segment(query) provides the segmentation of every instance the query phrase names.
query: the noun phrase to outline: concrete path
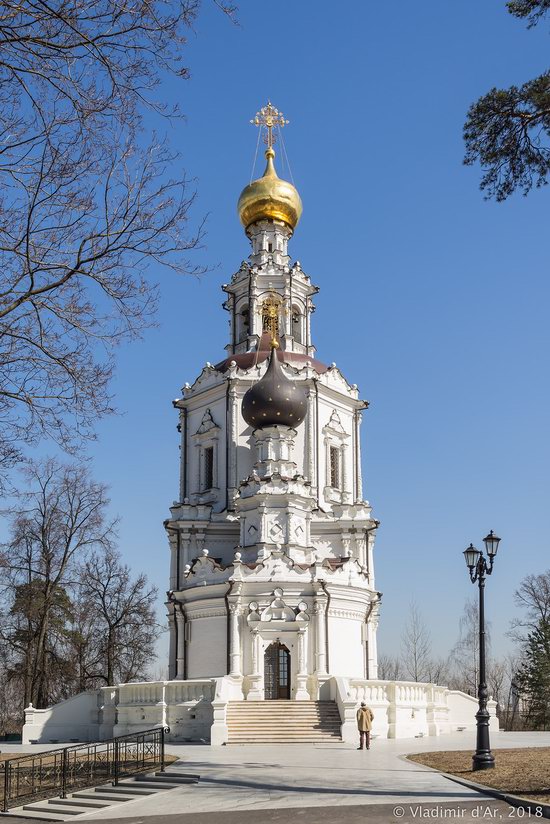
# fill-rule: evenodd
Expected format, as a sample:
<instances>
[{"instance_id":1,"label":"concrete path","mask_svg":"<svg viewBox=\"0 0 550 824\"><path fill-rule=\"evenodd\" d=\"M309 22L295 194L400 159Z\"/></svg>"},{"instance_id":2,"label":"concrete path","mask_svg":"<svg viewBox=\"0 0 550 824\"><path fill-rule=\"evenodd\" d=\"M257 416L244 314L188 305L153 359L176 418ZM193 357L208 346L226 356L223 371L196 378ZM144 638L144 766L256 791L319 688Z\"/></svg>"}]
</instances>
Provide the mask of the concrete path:
<instances>
[{"instance_id":1,"label":"concrete path","mask_svg":"<svg viewBox=\"0 0 550 824\"><path fill-rule=\"evenodd\" d=\"M78 817L90 821L126 820L125 824L152 816L150 824L155 824L154 817L174 816L173 824L180 820L201 824L220 821L220 816L205 815L202 820L198 813L240 813L232 818L224 814L223 824L249 820L241 811L273 810L261 816L262 822L288 820L292 808L292 818L306 824L331 824L332 820L350 822L360 819L359 810L350 809L342 816L342 806L363 807L362 821L368 804L368 817L382 821L411 821L421 819L420 809L426 805L443 805L464 811L460 818L471 821L471 810L480 806L501 809L502 820L508 818L508 807L448 780L432 770L404 760L406 753L452 749L475 749L474 734L458 733L437 738L389 740L376 740L370 751L359 751L346 744L294 745L236 745L214 748L203 745L169 745L166 750L179 756L181 762L173 767L201 774L199 785L179 788L155 797L128 803L119 807ZM509 747L550 746L550 733L499 733L492 736L492 749ZM275 811L287 809L286 816L275 815ZM316 815L305 813L311 808L318 808ZM393 809L401 807L394 817ZM473 818L482 818L478 812Z\"/></svg>"}]
</instances>

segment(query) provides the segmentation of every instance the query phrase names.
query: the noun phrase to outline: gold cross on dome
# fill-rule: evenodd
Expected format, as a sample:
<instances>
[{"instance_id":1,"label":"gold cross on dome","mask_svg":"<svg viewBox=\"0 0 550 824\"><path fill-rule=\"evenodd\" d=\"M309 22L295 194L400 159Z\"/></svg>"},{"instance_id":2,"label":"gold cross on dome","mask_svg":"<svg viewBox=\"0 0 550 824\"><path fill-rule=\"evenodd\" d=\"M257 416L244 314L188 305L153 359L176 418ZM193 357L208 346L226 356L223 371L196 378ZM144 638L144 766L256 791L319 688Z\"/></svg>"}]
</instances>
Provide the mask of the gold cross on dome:
<instances>
[{"instance_id":1,"label":"gold cross on dome","mask_svg":"<svg viewBox=\"0 0 550 824\"><path fill-rule=\"evenodd\" d=\"M266 127L267 133L264 139L270 149L272 147L277 137L272 133L275 126L283 127L290 122L284 118L283 113L273 106L269 100L267 105L260 110L250 122L252 124L259 127Z\"/></svg>"}]
</instances>

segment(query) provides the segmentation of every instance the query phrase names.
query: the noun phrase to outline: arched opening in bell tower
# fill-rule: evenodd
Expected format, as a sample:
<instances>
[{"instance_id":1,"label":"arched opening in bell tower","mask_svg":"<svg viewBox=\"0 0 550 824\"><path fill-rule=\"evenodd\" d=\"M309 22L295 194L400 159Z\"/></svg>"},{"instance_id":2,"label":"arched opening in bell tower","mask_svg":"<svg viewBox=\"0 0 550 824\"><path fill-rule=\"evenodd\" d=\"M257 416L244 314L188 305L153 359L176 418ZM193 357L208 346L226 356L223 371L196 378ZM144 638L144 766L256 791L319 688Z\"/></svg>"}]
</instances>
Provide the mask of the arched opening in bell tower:
<instances>
[{"instance_id":1,"label":"arched opening in bell tower","mask_svg":"<svg viewBox=\"0 0 550 824\"><path fill-rule=\"evenodd\" d=\"M250 331L250 317L249 308L246 304L241 310L238 317L238 333L237 337L239 342L245 341L249 335Z\"/></svg>"},{"instance_id":2,"label":"arched opening in bell tower","mask_svg":"<svg viewBox=\"0 0 550 824\"><path fill-rule=\"evenodd\" d=\"M300 344L304 344L303 321L303 316L301 311L298 306L294 305L292 308L291 319L292 317L292 335L295 342Z\"/></svg>"}]
</instances>

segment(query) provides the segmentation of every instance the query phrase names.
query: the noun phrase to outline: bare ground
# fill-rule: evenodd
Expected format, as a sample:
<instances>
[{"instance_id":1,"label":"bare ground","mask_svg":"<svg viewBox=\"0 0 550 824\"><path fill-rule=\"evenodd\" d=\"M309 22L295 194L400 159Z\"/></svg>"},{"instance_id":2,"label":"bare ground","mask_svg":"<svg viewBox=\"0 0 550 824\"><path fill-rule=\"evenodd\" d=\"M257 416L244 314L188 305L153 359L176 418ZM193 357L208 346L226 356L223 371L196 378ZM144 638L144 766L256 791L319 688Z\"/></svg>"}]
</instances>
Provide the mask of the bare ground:
<instances>
[{"instance_id":1,"label":"bare ground","mask_svg":"<svg viewBox=\"0 0 550 824\"><path fill-rule=\"evenodd\" d=\"M543 803L550 803L550 748L539 748L505 749L492 751L495 757L495 769L472 772L472 751L448 751L407 755L409 760L494 789L524 798Z\"/></svg>"}]
</instances>

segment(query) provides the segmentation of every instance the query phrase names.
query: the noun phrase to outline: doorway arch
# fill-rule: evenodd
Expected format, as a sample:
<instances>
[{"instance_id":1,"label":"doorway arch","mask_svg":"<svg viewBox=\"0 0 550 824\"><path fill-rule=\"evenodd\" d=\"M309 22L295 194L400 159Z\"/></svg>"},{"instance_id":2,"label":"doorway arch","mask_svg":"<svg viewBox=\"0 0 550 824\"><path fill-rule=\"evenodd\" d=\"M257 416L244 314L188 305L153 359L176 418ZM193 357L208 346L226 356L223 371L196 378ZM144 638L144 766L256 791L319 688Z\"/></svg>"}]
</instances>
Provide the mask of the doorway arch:
<instances>
[{"instance_id":1,"label":"doorway arch","mask_svg":"<svg viewBox=\"0 0 550 824\"><path fill-rule=\"evenodd\" d=\"M268 646L264 655L264 695L266 700L290 700L291 661L290 650L278 640Z\"/></svg>"}]
</instances>

